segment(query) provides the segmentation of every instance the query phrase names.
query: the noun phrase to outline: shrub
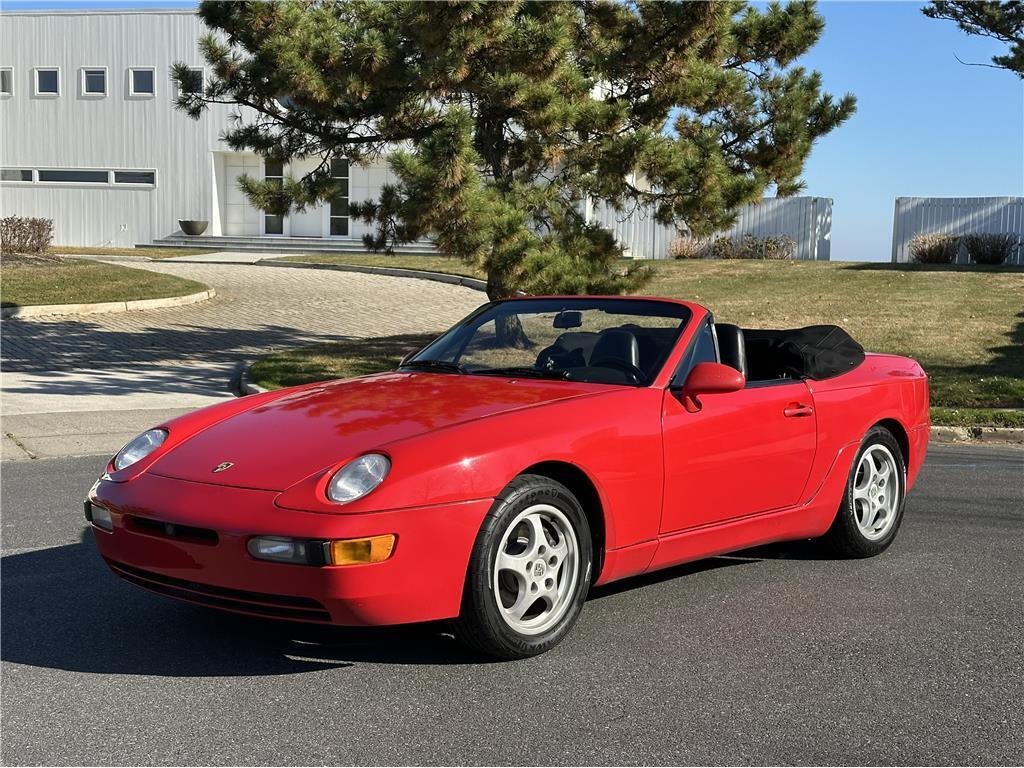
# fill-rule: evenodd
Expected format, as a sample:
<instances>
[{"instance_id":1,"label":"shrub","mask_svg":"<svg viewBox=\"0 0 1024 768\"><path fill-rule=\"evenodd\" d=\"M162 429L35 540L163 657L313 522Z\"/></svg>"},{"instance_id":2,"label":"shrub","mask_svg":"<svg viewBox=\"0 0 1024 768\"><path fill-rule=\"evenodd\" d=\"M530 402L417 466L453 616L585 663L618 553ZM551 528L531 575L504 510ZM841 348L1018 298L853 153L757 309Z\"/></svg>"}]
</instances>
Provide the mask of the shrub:
<instances>
[{"instance_id":1,"label":"shrub","mask_svg":"<svg viewBox=\"0 0 1024 768\"><path fill-rule=\"evenodd\" d=\"M915 235L910 241L910 251L912 260L919 263L928 264L948 264L954 262L958 253L961 240L960 236L934 233Z\"/></svg>"},{"instance_id":2,"label":"shrub","mask_svg":"<svg viewBox=\"0 0 1024 768\"><path fill-rule=\"evenodd\" d=\"M1007 261L1018 240L1017 236L1012 234L974 234L965 236L964 241L970 260L975 263L989 265L999 265Z\"/></svg>"},{"instance_id":3,"label":"shrub","mask_svg":"<svg viewBox=\"0 0 1024 768\"><path fill-rule=\"evenodd\" d=\"M668 254L670 258L677 259L695 259L704 258L708 255L709 242L705 239L701 239L690 237L684 237L673 240L668 247Z\"/></svg>"},{"instance_id":4,"label":"shrub","mask_svg":"<svg viewBox=\"0 0 1024 768\"><path fill-rule=\"evenodd\" d=\"M736 240L723 236L714 240L707 249L710 258L729 259L766 260L785 260L794 258L796 245L793 239L785 235L761 236L746 235L740 240Z\"/></svg>"},{"instance_id":5,"label":"shrub","mask_svg":"<svg viewBox=\"0 0 1024 768\"><path fill-rule=\"evenodd\" d=\"M0 248L5 256L16 255L39 257L46 256L52 239L53 229L53 223L51 219L11 216L0 218Z\"/></svg>"}]
</instances>

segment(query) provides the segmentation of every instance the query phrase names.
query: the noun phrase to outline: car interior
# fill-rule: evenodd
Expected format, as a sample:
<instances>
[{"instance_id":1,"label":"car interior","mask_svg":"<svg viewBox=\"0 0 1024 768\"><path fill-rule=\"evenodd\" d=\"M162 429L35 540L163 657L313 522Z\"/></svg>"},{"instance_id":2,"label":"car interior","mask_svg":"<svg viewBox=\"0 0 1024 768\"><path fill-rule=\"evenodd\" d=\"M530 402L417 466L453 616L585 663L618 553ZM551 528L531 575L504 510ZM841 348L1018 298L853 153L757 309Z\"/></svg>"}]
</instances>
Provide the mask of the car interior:
<instances>
[{"instance_id":1,"label":"car interior","mask_svg":"<svg viewBox=\"0 0 1024 768\"><path fill-rule=\"evenodd\" d=\"M749 383L780 382L804 379L823 379L841 374L860 364L864 358L863 348L838 326L815 326L799 329L777 330L743 329L734 324L714 323L719 362L732 367L744 375ZM566 371L573 380L633 384L648 382L668 354L677 332L671 328L643 328L633 323L597 332L567 330L537 355L536 366L543 370Z\"/></svg>"},{"instance_id":2,"label":"car interior","mask_svg":"<svg viewBox=\"0 0 1024 768\"><path fill-rule=\"evenodd\" d=\"M617 327L604 329L599 332L583 331L568 331L563 333L549 346L539 352L535 365L542 370L566 371L572 380L606 383L638 384L648 382L668 355L678 333L676 328L647 328L634 324L627 324Z\"/></svg>"}]
</instances>

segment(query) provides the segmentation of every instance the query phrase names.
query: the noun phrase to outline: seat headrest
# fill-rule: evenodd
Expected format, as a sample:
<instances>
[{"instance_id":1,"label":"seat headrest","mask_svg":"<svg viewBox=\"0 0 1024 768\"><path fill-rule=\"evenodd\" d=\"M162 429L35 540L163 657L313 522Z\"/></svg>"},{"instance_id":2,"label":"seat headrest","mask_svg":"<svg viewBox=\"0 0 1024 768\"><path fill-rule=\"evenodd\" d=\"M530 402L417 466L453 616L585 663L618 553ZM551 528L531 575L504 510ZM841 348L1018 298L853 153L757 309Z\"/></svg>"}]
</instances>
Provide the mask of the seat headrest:
<instances>
[{"instance_id":1,"label":"seat headrest","mask_svg":"<svg viewBox=\"0 0 1024 768\"><path fill-rule=\"evenodd\" d=\"M640 363L639 346L636 338L633 333L619 329L606 329L600 333L591 354L590 365L599 366L604 362L610 361L629 364L638 368Z\"/></svg>"},{"instance_id":2,"label":"seat headrest","mask_svg":"<svg viewBox=\"0 0 1024 768\"><path fill-rule=\"evenodd\" d=\"M744 377L748 376L746 348L743 331L737 325L715 323L715 328L721 362L739 371Z\"/></svg>"}]
</instances>

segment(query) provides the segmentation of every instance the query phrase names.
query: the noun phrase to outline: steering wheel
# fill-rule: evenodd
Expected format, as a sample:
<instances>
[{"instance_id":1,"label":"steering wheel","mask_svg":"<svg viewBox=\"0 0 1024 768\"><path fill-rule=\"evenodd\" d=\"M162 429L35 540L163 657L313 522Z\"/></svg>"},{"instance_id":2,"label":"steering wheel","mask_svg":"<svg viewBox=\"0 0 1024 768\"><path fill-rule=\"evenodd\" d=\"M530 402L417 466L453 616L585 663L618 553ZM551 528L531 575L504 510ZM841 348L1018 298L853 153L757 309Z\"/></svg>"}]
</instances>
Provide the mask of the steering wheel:
<instances>
[{"instance_id":1,"label":"steering wheel","mask_svg":"<svg viewBox=\"0 0 1024 768\"><path fill-rule=\"evenodd\" d=\"M630 363L613 358L608 358L596 363L590 363L594 367L605 367L617 370L629 376L634 384L641 385L645 382L646 376L642 369L637 366Z\"/></svg>"}]
</instances>

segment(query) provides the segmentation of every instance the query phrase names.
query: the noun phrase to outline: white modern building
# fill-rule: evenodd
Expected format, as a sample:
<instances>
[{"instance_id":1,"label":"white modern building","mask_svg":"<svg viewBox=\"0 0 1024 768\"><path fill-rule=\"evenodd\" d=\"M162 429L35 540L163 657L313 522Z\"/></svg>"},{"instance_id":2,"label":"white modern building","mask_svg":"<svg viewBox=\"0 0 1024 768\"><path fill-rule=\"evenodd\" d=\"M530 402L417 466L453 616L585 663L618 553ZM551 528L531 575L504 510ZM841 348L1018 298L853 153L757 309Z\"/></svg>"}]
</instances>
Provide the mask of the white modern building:
<instances>
[{"instance_id":1,"label":"white modern building","mask_svg":"<svg viewBox=\"0 0 1024 768\"><path fill-rule=\"evenodd\" d=\"M205 237L228 247L310 248L359 248L367 226L348 217L348 201L375 199L390 176L385 164L357 165L335 160L331 171L347 182L348 194L328 204L286 217L269 216L251 206L238 188L237 177L301 176L314 166L314 160L284 165L266 162L257 155L230 151L220 137L238 108L214 104L197 122L175 108L176 87L171 80L171 66L181 60L207 76L197 42L206 29L192 11L136 10L75 10L0 13L0 214L52 218L56 245L125 246L186 239L179 229L178 220L207 220ZM825 198L791 198L746 207L728 234L787 234L796 241L798 258L828 259L832 201ZM625 217L596 205L594 218L614 231L635 258L664 258L674 232L640 213Z\"/></svg>"}]
</instances>

